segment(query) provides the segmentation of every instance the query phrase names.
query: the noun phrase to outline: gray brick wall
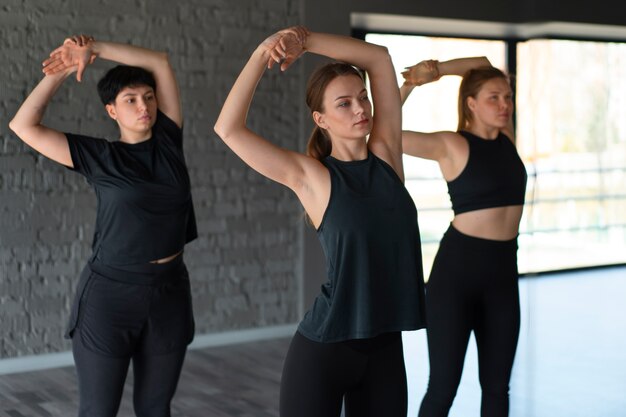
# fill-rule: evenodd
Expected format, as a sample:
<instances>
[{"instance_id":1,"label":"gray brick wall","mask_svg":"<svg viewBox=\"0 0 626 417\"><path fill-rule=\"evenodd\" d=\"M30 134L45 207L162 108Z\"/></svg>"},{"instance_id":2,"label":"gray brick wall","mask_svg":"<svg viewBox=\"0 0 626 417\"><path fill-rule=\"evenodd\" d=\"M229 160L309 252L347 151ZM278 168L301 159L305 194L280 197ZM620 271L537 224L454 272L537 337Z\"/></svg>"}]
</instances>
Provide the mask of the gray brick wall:
<instances>
[{"instance_id":1,"label":"gray brick wall","mask_svg":"<svg viewBox=\"0 0 626 417\"><path fill-rule=\"evenodd\" d=\"M200 237L188 246L185 254L192 281L198 334L295 322L299 319L300 243L303 224L300 205L290 191L261 177L238 160L213 133L212 126L228 90L256 44L274 30L301 21L301 0L263 0L261 11L254 0L183 0L176 2L165 0L3 0L0 10L0 118L0 358L69 350L69 344L62 337L78 276L89 255L95 217L95 197L83 178L34 153L9 131L7 124L24 98L41 78L41 60L69 34L88 33L99 39L126 42L168 51L180 83L185 115L185 148L191 178ZM250 115L251 126L284 147L302 149L301 126L303 72L299 64L283 75L272 70L262 81ZM89 68L81 85L68 79L49 108L44 122L55 128L95 136L116 137L116 128L106 117L95 92L95 82L111 64L103 61Z\"/></svg>"}]
</instances>

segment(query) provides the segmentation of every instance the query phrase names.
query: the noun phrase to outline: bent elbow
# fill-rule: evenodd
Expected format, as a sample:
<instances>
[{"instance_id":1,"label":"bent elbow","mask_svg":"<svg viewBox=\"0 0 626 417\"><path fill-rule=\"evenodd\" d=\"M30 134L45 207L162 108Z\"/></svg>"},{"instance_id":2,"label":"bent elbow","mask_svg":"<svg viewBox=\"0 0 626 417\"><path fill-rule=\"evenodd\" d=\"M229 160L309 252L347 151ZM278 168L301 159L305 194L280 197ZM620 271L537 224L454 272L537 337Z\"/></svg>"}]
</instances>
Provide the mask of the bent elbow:
<instances>
[{"instance_id":1,"label":"bent elbow","mask_svg":"<svg viewBox=\"0 0 626 417\"><path fill-rule=\"evenodd\" d=\"M214 126L213 128L215 133L221 138L223 139L226 135L226 130L225 130L223 125L219 122L217 122Z\"/></svg>"},{"instance_id":2,"label":"bent elbow","mask_svg":"<svg viewBox=\"0 0 626 417\"><path fill-rule=\"evenodd\" d=\"M377 58L389 60L391 60L391 55L388 48L386 46L380 45L376 45L377 49L376 52Z\"/></svg>"},{"instance_id":3,"label":"bent elbow","mask_svg":"<svg viewBox=\"0 0 626 417\"><path fill-rule=\"evenodd\" d=\"M387 61L387 62L392 64L393 63L391 54L390 53L387 47L381 46L380 55L381 55L380 59L383 60Z\"/></svg>"},{"instance_id":4,"label":"bent elbow","mask_svg":"<svg viewBox=\"0 0 626 417\"><path fill-rule=\"evenodd\" d=\"M20 129L21 131L20 124L14 119L11 120L8 125L9 129L15 133L19 138L20 134Z\"/></svg>"},{"instance_id":5,"label":"bent elbow","mask_svg":"<svg viewBox=\"0 0 626 417\"><path fill-rule=\"evenodd\" d=\"M226 124L222 122L218 121L214 126L214 130L217 135L224 141L227 142L228 140L233 134L235 130L233 127Z\"/></svg>"},{"instance_id":6,"label":"bent elbow","mask_svg":"<svg viewBox=\"0 0 626 417\"><path fill-rule=\"evenodd\" d=\"M155 51L155 55L157 59L163 63L164 63L171 66L171 65L168 52L164 51Z\"/></svg>"}]
</instances>

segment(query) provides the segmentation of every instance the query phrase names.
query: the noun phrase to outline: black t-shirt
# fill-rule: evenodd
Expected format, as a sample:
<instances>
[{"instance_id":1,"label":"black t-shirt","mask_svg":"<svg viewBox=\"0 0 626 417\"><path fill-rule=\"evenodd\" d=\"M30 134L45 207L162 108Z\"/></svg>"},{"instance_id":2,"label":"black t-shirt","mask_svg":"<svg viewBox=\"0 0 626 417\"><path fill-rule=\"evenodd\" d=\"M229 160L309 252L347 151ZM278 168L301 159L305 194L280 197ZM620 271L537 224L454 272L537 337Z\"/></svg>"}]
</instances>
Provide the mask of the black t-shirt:
<instances>
[{"instance_id":1,"label":"black t-shirt","mask_svg":"<svg viewBox=\"0 0 626 417\"><path fill-rule=\"evenodd\" d=\"M159 110L151 138L138 144L132 144L66 133L75 172L83 174L94 189L98 200L96 225L93 243L93 258L110 265L124 265L142 263L164 258L182 250L184 245L197 237L197 230L190 188L190 182L182 147L182 129Z\"/></svg>"}]
</instances>

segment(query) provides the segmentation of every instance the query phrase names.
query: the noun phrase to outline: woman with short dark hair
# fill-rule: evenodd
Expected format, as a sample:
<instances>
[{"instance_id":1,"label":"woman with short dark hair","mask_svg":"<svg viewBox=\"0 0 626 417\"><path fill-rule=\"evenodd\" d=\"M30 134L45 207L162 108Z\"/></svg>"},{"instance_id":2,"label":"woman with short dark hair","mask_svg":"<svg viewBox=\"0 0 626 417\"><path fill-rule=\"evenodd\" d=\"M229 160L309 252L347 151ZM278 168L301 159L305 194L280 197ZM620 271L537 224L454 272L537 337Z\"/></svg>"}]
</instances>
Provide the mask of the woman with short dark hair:
<instances>
[{"instance_id":1,"label":"woman with short dark hair","mask_svg":"<svg viewBox=\"0 0 626 417\"><path fill-rule=\"evenodd\" d=\"M83 175L94 189L98 199L97 214L92 254L83 271L78 286L66 336L71 338L79 383L80 417L111 417L117 414L129 365L132 360L134 373L134 405L137 416L165 417L170 415L170 402L175 392L187 347L193 338L194 330L189 278L183 259L184 245L197 237L188 173L183 153L182 116L178 86L166 54L130 45L96 41L91 37L81 35L67 39L44 63L44 77L26 99L11 122L10 127L24 142L43 155ZM119 140L115 141L58 131L41 123L45 109L64 80L75 72L80 82L84 71L97 57L123 64L110 69L98 84L98 91L108 115L119 127Z\"/></svg>"}]
</instances>

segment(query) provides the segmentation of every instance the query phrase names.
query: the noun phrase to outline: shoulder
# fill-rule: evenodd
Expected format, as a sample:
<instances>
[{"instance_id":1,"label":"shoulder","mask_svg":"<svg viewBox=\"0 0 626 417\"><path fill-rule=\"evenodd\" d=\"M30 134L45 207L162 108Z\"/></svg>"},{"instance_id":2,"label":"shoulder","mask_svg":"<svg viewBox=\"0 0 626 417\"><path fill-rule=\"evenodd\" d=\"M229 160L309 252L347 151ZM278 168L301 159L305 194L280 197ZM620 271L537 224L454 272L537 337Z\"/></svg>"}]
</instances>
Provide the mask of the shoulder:
<instances>
[{"instance_id":1,"label":"shoulder","mask_svg":"<svg viewBox=\"0 0 626 417\"><path fill-rule=\"evenodd\" d=\"M102 171L102 167L108 165L111 158L111 151L114 145L105 139L70 133L65 133L67 140L72 161L72 169L89 177L93 176Z\"/></svg>"},{"instance_id":2,"label":"shoulder","mask_svg":"<svg viewBox=\"0 0 626 417\"><path fill-rule=\"evenodd\" d=\"M70 149L92 149L96 151L104 151L110 149L112 143L103 138L99 138L80 134L65 132L65 135L67 139Z\"/></svg>"},{"instance_id":3,"label":"shoulder","mask_svg":"<svg viewBox=\"0 0 626 417\"><path fill-rule=\"evenodd\" d=\"M470 143L474 142L478 139L481 139L477 136L476 136L470 132L463 130L455 132L447 132L450 134L446 137L448 142L451 146L455 146L462 147L466 149Z\"/></svg>"},{"instance_id":4,"label":"shoulder","mask_svg":"<svg viewBox=\"0 0 626 417\"><path fill-rule=\"evenodd\" d=\"M501 130L500 132L500 136L504 139L511 142L514 146L515 144L515 138L512 132L507 129L508 130Z\"/></svg>"},{"instance_id":5,"label":"shoulder","mask_svg":"<svg viewBox=\"0 0 626 417\"><path fill-rule=\"evenodd\" d=\"M267 177L279 183L284 185L296 193L301 200L307 196L318 194L323 191L328 184L329 172L330 166L328 160L320 160L302 153L282 148L278 148L283 155L282 158L273 160L270 154L269 163L271 169L280 171L279 175L272 176L271 172Z\"/></svg>"},{"instance_id":6,"label":"shoulder","mask_svg":"<svg viewBox=\"0 0 626 417\"><path fill-rule=\"evenodd\" d=\"M157 118L155 124L155 125L159 125L165 128L169 129L182 131L182 127L178 126L170 117L159 109L157 109Z\"/></svg>"},{"instance_id":7,"label":"shoulder","mask_svg":"<svg viewBox=\"0 0 626 417\"><path fill-rule=\"evenodd\" d=\"M444 145L448 153L449 152L453 152L456 150L467 150L469 142L469 136L463 131L453 132L455 131L441 131L434 134L438 136L437 137Z\"/></svg>"},{"instance_id":8,"label":"shoulder","mask_svg":"<svg viewBox=\"0 0 626 417\"><path fill-rule=\"evenodd\" d=\"M392 168L401 181L404 181L404 173L402 153L402 142L400 142L400 146L398 150L393 149L383 142L379 142L373 143L368 140L368 153L383 161Z\"/></svg>"},{"instance_id":9,"label":"shoulder","mask_svg":"<svg viewBox=\"0 0 626 417\"><path fill-rule=\"evenodd\" d=\"M369 152L368 159L372 161L372 163L379 166L392 177L395 182L396 180L402 184L404 184L404 178L400 176L390 163L378 156L373 152Z\"/></svg>"},{"instance_id":10,"label":"shoulder","mask_svg":"<svg viewBox=\"0 0 626 417\"><path fill-rule=\"evenodd\" d=\"M442 133L441 139L446 149L445 156L454 166L458 163L465 163L469 155L470 141L470 134L464 131L453 132L453 131L440 132Z\"/></svg>"},{"instance_id":11,"label":"shoulder","mask_svg":"<svg viewBox=\"0 0 626 417\"><path fill-rule=\"evenodd\" d=\"M460 131L452 132L448 132L453 134L458 138L467 141L469 141L471 138L476 137L475 135L468 131L462 130L458 130Z\"/></svg>"},{"instance_id":12,"label":"shoulder","mask_svg":"<svg viewBox=\"0 0 626 417\"><path fill-rule=\"evenodd\" d=\"M154 125L153 126L153 136L156 138L161 138L168 139L178 146L182 146L183 131L182 127L180 127L162 111L158 110L157 113L157 117Z\"/></svg>"}]
</instances>

